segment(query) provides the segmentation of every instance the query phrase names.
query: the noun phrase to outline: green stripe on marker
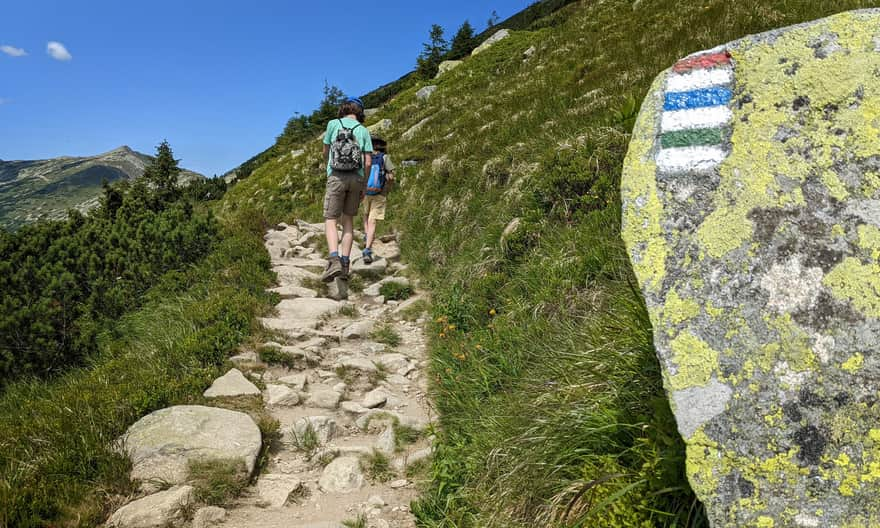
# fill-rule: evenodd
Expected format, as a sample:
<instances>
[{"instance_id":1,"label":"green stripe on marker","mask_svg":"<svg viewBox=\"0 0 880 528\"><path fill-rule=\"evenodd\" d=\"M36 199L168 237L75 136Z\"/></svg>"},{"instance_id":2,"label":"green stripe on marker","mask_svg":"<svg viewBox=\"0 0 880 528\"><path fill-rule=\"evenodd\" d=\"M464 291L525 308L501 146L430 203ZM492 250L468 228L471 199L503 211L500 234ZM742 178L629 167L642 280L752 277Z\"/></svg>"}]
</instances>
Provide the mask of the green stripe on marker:
<instances>
[{"instance_id":1,"label":"green stripe on marker","mask_svg":"<svg viewBox=\"0 0 880 528\"><path fill-rule=\"evenodd\" d=\"M723 139L722 128L705 128L701 129L685 130L665 133L661 137L661 145L664 149L668 148L715 145L720 144Z\"/></svg>"}]
</instances>

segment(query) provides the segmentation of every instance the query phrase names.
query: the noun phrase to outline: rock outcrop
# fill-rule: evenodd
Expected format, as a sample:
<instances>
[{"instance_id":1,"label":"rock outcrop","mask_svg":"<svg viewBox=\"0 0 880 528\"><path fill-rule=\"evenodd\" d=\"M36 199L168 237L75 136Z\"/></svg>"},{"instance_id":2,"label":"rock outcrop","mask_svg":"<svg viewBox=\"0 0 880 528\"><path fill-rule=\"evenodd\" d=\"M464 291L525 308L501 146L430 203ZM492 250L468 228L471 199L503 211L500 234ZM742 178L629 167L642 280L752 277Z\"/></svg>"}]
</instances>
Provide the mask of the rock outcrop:
<instances>
[{"instance_id":1,"label":"rock outcrop","mask_svg":"<svg viewBox=\"0 0 880 528\"><path fill-rule=\"evenodd\" d=\"M714 526L764 526L831 527L880 525L880 404L876 395L880 373L880 10L853 12L744 39L684 59L659 76L645 102L633 135L622 181L624 238L654 326L654 340L680 433L687 443L687 474Z\"/></svg>"},{"instance_id":2,"label":"rock outcrop","mask_svg":"<svg viewBox=\"0 0 880 528\"><path fill-rule=\"evenodd\" d=\"M511 33L506 29L501 29L495 33L472 51L472 55L477 55L481 53L489 48L499 41L509 37Z\"/></svg>"},{"instance_id":3,"label":"rock outcrop","mask_svg":"<svg viewBox=\"0 0 880 528\"><path fill-rule=\"evenodd\" d=\"M447 60L441 62L438 67L438 72L435 78L439 77L448 72L451 71L461 65L464 62L460 60Z\"/></svg>"}]
</instances>

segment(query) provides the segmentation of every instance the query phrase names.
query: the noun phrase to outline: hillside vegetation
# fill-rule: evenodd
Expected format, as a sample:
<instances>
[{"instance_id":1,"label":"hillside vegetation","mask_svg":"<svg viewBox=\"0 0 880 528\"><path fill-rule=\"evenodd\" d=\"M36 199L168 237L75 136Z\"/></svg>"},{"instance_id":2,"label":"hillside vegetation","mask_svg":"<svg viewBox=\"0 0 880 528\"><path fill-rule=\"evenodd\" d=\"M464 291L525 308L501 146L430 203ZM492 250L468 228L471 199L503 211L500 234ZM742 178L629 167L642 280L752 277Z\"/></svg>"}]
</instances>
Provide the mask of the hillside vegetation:
<instances>
[{"instance_id":1,"label":"hillside vegetation","mask_svg":"<svg viewBox=\"0 0 880 528\"><path fill-rule=\"evenodd\" d=\"M36 223L11 234L0 230L0 527L95 526L134 490L128 479L129 462L115 450L116 440L140 416L170 404L196 401L228 356L254 329L252 321L272 304L264 289L270 283L269 260L259 238L264 226L251 221L235 226L218 224L203 199L223 192L223 181L204 180L180 190L173 184L178 172L165 143L143 179L105 186L100 205L88 218L73 212L66 221Z\"/></svg>"},{"instance_id":2,"label":"hillside vegetation","mask_svg":"<svg viewBox=\"0 0 880 528\"><path fill-rule=\"evenodd\" d=\"M705 519L683 476L683 450L664 396L652 344L650 325L619 235L619 177L634 117L652 79L681 56L754 33L878 3L861 0L708 0L691 6L669 0L605 1L576 2L502 41L441 78L412 86L387 103L373 120L390 119L389 150L394 159L419 161L404 171L389 206L391 224L402 232L403 256L433 290L432 359L433 392L441 416L432 485L415 509L425 526L461 527L560 526L705 526ZM270 222L300 216L318 221L324 185L318 141L299 155L283 154L263 164L228 193L222 209L227 216L255 209ZM434 82L440 87L426 103L415 98L416 88Z\"/></svg>"}]
</instances>

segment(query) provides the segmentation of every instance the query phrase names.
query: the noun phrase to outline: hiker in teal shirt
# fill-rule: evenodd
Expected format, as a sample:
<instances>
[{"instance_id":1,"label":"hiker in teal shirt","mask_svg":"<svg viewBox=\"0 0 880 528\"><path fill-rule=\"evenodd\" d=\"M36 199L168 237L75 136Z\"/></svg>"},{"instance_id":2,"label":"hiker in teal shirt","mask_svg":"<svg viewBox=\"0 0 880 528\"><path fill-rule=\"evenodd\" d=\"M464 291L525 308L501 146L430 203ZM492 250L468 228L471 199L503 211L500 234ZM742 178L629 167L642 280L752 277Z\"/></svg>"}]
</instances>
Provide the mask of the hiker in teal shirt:
<instances>
[{"instance_id":1,"label":"hiker in teal shirt","mask_svg":"<svg viewBox=\"0 0 880 528\"><path fill-rule=\"evenodd\" d=\"M365 183L364 175L370 171L373 148L369 131L362 124L365 120L363 104L358 98L349 98L340 107L337 118L328 123L324 139L324 157L327 163L327 184L324 202L325 234L327 239L329 255L328 266L322 276L323 282L330 282L337 277L347 279L350 265L350 256L353 243L353 219L364 195ZM341 219L343 234L340 249L337 230L337 222Z\"/></svg>"}]
</instances>

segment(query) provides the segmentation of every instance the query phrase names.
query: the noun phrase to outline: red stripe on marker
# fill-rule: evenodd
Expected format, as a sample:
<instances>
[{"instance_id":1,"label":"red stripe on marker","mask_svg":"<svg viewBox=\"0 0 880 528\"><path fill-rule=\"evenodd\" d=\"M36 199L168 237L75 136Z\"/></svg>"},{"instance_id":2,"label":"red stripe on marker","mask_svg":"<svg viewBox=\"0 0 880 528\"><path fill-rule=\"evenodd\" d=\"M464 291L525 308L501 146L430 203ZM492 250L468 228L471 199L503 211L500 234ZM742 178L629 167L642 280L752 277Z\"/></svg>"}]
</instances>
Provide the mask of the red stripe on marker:
<instances>
[{"instance_id":1,"label":"red stripe on marker","mask_svg":"<svg viewBox=\"0 0 880 528\"><path fill-rule=\"evenodd\" d=\"M674 65L673 70L677 73L684 73L692 70L703 69L708 69L717 66L723 66L731 64L731 57L728 51L724 52L702 55L685 59L680 61Z\"/></svg>"}]
</instances>

